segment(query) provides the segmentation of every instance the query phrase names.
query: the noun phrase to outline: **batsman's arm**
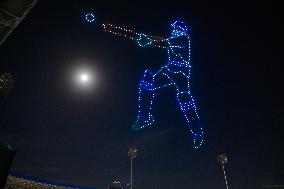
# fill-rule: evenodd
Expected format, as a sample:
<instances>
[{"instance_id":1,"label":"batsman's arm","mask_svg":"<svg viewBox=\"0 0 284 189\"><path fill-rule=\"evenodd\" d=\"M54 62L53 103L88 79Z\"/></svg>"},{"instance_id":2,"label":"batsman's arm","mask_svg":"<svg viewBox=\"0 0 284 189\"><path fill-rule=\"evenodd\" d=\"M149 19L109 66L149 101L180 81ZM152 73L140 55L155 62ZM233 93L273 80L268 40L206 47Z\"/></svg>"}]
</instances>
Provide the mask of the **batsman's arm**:
<instances>
[{"instance_id":1,"label":"batsman's arm","mask_svg":"<svg viewBox=\"0 0 284 189\"><path fill-rule=\"evenodd\" d=\"M166 48L168 47L168 43L165 39L161 37L153 36L141 33L138 36L138 38L136 40L139 46L144 47L149 46L149 45L158 47L162 48Z\"/></svg>"},{"instance_id":2,"label":"batsman's arm","mask_svg":"<svg viewBox=\"0 0 284 189\"><path fill-rule=\"evenodd\" d=\"M139 46L144 47L151 45L154 46L162 48L166 48L168 47L168 43L166 39L164 39L161 37L153 36L142 33L138 33L132 30L127 29L119 26L115 26L111 24L107 23L104 23L103 26L104 31L110 33L127 38L134 40L136 40Z\"/></svg>"}]
</instances>

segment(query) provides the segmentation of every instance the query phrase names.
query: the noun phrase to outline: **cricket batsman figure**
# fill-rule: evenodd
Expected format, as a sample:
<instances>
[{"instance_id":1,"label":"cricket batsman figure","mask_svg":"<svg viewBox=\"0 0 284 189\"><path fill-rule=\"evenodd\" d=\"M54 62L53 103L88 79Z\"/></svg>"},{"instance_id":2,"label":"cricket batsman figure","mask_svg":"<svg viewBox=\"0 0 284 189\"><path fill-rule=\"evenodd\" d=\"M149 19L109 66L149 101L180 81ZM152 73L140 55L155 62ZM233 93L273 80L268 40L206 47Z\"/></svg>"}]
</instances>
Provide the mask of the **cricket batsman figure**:
<instances>
[{"instance_id":1,"label":"cricket batsman figure","mask_svg":"<svg viewBox=\"0 0 284 189\"><path fill-rule=\"evenodd\" d=\"M121 33L111 32L113 33L126 36L137 41L138 45L142 47L153 46L161 47L167 49L168 55L168 62L157 71L152 72L146 69L140 82L138 94L138 113L135 122L132 126L132 130L138 130L153 125L155 121L152 112L152 108L155 97L155 92L160 89L170 86L174 86L176 89L177 100L180 109L183 113L190 133L193 141L193 147L197 149L202 145L204 134L202 126L194 100L191 94L189 81L190 79L191 64L190 59L190 46L189 29L186 23L178 20L173 22L170 24L171 30L171 36L165 39L160 37L156 37L148 35L142 33L138 33L118 27L116 28L124 30L125 33ZM132 35L125 34L127 33L132 34Z\"/></svg>"}]
</instances>

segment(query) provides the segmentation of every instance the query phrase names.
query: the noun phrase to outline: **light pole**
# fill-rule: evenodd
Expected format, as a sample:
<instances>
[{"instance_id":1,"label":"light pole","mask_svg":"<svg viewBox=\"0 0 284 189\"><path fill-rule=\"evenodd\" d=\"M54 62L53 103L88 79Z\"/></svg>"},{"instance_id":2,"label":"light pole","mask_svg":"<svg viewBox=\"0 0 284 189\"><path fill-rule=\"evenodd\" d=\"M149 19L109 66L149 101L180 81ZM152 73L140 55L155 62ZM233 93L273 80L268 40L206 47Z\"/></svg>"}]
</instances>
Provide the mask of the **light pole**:
<instances>
[{"instance_id":1,"label":"light pole","mask_svg":"<svg viewBox=\"0 0 284 189\"><path fill-rule=\"evenodd\" d=\"M225 164L227 164L228 160L227 156L225 154L221 154L217 156L217 160L219 164L220 164L223 170L224 176L226 187L228 189L229 189L228 186L226 175L225 168Z\"/></svg>"},{"instance_id":2,"label":"light pole","mask_svg":"<svg viewBox=\"0 0 284 189\"><path fill-rule=\"evenodd\" d=\"M133 165L132 167L133 162L132 164L133 159L137 156L137 152L138 152L137 148L133 147L131 147L130 149L129 147L128 154L129 159L130 157L131 163L131 176L130 180L131 188L132 189L133 184L132 173L133 172L132 169Z\"/></svg>"}]
</instances>

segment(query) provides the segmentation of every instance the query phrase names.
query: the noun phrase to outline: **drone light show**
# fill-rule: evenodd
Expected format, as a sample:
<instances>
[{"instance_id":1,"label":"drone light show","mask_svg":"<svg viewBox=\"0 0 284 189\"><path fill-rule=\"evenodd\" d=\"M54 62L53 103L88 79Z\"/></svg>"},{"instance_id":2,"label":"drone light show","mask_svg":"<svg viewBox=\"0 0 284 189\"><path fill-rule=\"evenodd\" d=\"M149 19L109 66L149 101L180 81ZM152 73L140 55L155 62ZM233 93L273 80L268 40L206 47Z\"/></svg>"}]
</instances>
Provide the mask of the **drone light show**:
<instances>
[{"instance_id":1,"label":"drone light show","mask_svg":"<svg viewBox=\"0 0 284 189\"><path fill-rule=\"evenodd\" d=\"M90 23L93 23L95 20L95 14L93 13L87 13L85 16L85 20Z\"/></svg>"},{"instance_id":2,"label":"drone light show","mask_svg":"<svg viewBox=\"0 0 284 189\"><path fill-rule=\"evenodd\" d=\"M191 70L190 53L190 44L189 29L186 23L180 20L176 20L170 24L171 30L171 35L166 38L158 37L142 33L138 33L131 30L120 27L108 23L102 24L105 31L113 34L135 40L140 47L144 47L153 46L167 49L168 60L166 64L161 67L158 71L153 71L145 70L145 71L140 81L138 89L138 111L136 120L132 127L132 129L136 131L153 125L155 121L152 111L156 96L155 92L163 88L171 86L176 89L176 96L179 108L183 114L193 141L193 146L196 150L202 145L204 138L204 134L200 118L198 114L196 104L190 90L190 74ZM187 85L183 85L184 81Z\"/></svg>"},{"instance_id":3,"label":"drone light show","mask_svg":"<svg viewBox=\"0 0 284 189\"><path fill-rule=\"evenodd\" d=\"M146 46L151 44L152 45L161 48L167 48L164 46L163 39L163 38L157 36L147 35L143 33L138 33L132 30L117 26L115 26L109 23L104 23L103 26L105 32L108 32L113 34L119 36L125 37L136 41L140 47L146 47Z\"/></svg>"}]
</instances>

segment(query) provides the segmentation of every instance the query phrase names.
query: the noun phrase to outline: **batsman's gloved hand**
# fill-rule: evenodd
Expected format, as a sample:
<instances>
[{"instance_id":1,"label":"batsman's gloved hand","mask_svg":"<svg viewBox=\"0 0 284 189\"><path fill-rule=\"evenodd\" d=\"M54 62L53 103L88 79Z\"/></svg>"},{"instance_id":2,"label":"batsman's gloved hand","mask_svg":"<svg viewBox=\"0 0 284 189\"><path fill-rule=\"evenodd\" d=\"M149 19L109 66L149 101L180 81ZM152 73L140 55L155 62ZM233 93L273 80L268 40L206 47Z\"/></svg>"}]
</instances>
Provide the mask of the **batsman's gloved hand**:
<instances>
[{"instance_id":1,"label":"batsman's gloved hand","mask_svg":"<svg viewBox=\"0 0 284 189\"><path fill-rule=\"evenodd\" d=\"M153 40L148 36L146 34L140 33L138 38L137 41L138 45L142 47L145 47L151 44Z\"/></svg>"}]
</instances>

